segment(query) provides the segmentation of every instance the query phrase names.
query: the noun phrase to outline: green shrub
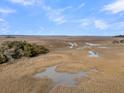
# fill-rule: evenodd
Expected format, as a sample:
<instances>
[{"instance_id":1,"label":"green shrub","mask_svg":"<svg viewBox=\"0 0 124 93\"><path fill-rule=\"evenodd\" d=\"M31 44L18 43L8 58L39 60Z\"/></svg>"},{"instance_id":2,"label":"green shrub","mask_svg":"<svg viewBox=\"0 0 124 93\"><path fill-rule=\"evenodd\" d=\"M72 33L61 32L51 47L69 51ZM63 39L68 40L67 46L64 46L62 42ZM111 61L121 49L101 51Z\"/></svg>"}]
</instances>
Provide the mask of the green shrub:
<instances>
[{"instance_id":1,"label":"green shrub","mask_svg":"<svg viewBox=\"0 0 124 93\"><path fill-rule=\"evenodd\" d=\"M0 58L0 63L4 63L10 60L11 59L18 59L22 57L34 57L40 54L45 54L49 52L50 51L46 48L40 45L32 44L28 43L25 41L5 41L7 42L3 42L0 47L0 55L1 53Z\"/></svg>"},{"instance_id":2,"label":"green shrub","mask_svg":"<svg viewBox=\"0 0 124 93\"><path fill-rule=\"evenodd\" d=\"M123 39L119 41L121 42L119 43L124 43L124 39Z\"/></svg>"},{"instance_id":3,"label":"green shrub","mask_svg":"<svg viewBox=\"0 0 124 93\"><path fill-rule=\"evenodd\" d=\"M22 57L23 56L24 56L23 50L21 49L15 49L13 55L12 53L12 58L17 59Z\"/></svg>"},{"instance_id":4,"label":"green shrub","mask_svg":"<svg viewBox=\"0 0 124 93\"><path fill-rule=\"evenodd\" d=\"M24 56L31 57L35 56L36 55L38 54L33 52L35 51L34 50L32 45L30 44L26 44L24 47Z\"/></svg>"},{"instance_id":5,"label":"green shrub","mask_svg":"<svg viewBox=\"0 0 124 93\"><path fill-rule=\"evenodd\" d=\"M0 64L5 63L8 61L8 58L4 55L0 53Z\"/></svg>"},{"instance_id":6,"label":"green shrub","mask_svg":"<svg viewBox=\"0 0 124 93\"><path fill-rule=\"evenodd\" d=\"M34 44L26 44L24 47L24 55L28 57L32 57L36 56L40 54L44 54L49 52L49 50L42 46Z\"/></svg>"}]
</instances>

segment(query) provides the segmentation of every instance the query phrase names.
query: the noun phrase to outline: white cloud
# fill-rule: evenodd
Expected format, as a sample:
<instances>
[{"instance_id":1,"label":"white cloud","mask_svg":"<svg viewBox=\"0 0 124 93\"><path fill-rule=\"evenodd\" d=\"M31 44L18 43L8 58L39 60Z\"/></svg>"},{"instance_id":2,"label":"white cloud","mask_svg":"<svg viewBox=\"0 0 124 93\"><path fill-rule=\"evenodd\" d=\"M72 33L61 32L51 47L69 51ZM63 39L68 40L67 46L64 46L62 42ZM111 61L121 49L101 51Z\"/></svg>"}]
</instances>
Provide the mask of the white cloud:
<instances>
[{"instance_id":1,"label":"white cloud","mask_svg":"<svg viewBox=\"0 0 124 93\"><path fill-rule=\"evenodd\" d=\"M20 5L28 6L35 5L41 3L41 0L8 0L11 1L13 3L22 4Z\"/></svg>"},{"instance_id":2,"label":"white cloud","mask_svg":"<svg viewBox=\"0 0 124 93\"><path fill-rule=\"evenodd\" d=\"M43 9L46 13L50 21L51 21L59 25L67 22L67 20L66 20L64 12L68 9L72 8L70 7L62 8L58 9L54 9L49 6L44 5L43 8Z\"/></svg>"},{"instance_id":3,"label":"white cloud","mask_svg":"<svg viewBox=\"0 0 124 93\"><path fill-rule=\"evenodd\" d=\"M103 20L99 19L89 18L83 18L85 19L80 19L80 21L79 22L81 27L86 28L95 28L100 30L104 30L108 28L109 26L109 24Z\"/></svg>"},{"instance_id":4,"label":"white cloud","mask_svg":"<svg viewBox=\"0 0 124 93\"><path fill-rule=\"evenodd\" d=\"M116 0L116 1L110 4L104 6L104 8L102 10L110 12L114 14L122 12L124 12L124 0Z\"/></svg>"},{"instance_id":5,"label":"white cloud","mask_svg":"<svg viewBox=\"0 0 124 93\"><path fill-rule=\"evenodd\" d=\"M89 30L98 29L100 31L116 31L116 32L120 31L124 31L124 21L110 22L106 21L102 19L92 18L83 18L85 19L80 19L79 21L79 18L76 22L76 24L80 24L80 27L85 30Z\"/></svg>"},{"instance_id":6,"label":"white cloud","mask_svg":"<svg viewBox=\"0 0 124 93\"><path fill-rule=\"evenodd\" d=\"M0 14L10 14L16 12L15 10L8 8L0 8Z\"/></svg>"},{"instance_id":7,"label":"white cloud","mask_svg":"<svg viewBox=\"0 0 124 93\"><path fill-rule=\"evenodd\" d=\"M58 24L62 24L66 22L64 15L61 15L55 18L53 15L53 22L57 23ZM51 18L52 20L52 17Z\"/></svg>"},{"instance_id":8,"label":"white cloud","mask_svg":"<svg viewBox=\"0 0 124 93\"><path fill-rule=\"evenodd\" d=\"M9 25L7 21L1 18L0 19L0 33L3 34L7 34L9 31Z\"/></svg>"},{"instance_id":9,"label":"white cloud","mask_svg":"<svg viewBox=\"0 0 124 93\"><path fill-rule=\"evenodd\" d=\"M13 3L20 4L26 6L40 5L40 7L38 8L40 8L45 11L45 12L47 16L50 21L55 23L59 25L64 23L68 20L66 20L64 12L68 9L69 9L73 8L70 6L63 8L59 8L55 9L57 8L53 8L50 6L46 5L44 0L8 0L11 1Z\"/></svg>"},{"instance_id":10,"label":"white cloud","mask_svg":"<svg viewBox=\"0 0 124 93\"><path fill-rule=\"evenodd\" d=\"M108 28L108 25L105 21L101 20L96 20L95 19L94 24L97 29L103 30Z\"/></svg>"},{"instance_id":11,"label":"white cloud","mask_svg":"<svg viewBox=\"0 0 124 93\"><path fill-rule=\"evenodd\" d=\"M92 22L94 21L91 19L90 20L86 18L83 19L79 20L80 21L80 25L83 27L86 27L93 24Z\"/></svg>"}]
</instances>

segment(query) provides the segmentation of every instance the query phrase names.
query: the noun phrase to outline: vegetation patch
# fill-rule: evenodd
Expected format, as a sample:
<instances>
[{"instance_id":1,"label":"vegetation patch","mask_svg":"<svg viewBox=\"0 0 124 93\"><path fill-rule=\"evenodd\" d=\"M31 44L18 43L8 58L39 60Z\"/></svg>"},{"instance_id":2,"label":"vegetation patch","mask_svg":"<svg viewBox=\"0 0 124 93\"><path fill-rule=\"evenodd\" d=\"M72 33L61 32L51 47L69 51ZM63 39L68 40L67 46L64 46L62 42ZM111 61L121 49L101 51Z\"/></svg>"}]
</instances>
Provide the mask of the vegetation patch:
<instances>
[{"instance_id":1,"label":"vegetation patch","mask_svg":"<svg viewBox=\"0 0 124 93\"><path fill-rule=\"evenodd\" d=\"M124 44L124 39L120 39L122 40L115 40L111 43L116 44Z\"/></svg>"},{"instance_id":2,"label":"vegetation patch","mask_svg":"<svg viewBox=\"0 0 124 93\"><path fill-rule=\"evenodd\" d=\"M49 52L49 50L43 46L40 45L27 43L26 41L7 41L3 42L0 46L0 64L10 62L14 60L14 59L18 59L22 57L34 57L39 55L40 54L45 54Z\"/></svg>"},{"instance_id":3,"label":"vegetation patch","mask_svg":"<svg viewBox=\"0 0 124 93\"><path fill-rule=\"evenodd\" d=\"M16 38L16 37L12 35L9 35L5 36L5 38Z\"/></svg>"},{"instance_id":4,"label":"vegetation patch","mask_svg":"<svg viewBox=\"0 0 124 93\"><path fill-rule=\"evenodd\" d=\"M122 37L123 39L124 35L118 35L113 37L120 37L118 38Z\"/></svg>"}]
</instances>

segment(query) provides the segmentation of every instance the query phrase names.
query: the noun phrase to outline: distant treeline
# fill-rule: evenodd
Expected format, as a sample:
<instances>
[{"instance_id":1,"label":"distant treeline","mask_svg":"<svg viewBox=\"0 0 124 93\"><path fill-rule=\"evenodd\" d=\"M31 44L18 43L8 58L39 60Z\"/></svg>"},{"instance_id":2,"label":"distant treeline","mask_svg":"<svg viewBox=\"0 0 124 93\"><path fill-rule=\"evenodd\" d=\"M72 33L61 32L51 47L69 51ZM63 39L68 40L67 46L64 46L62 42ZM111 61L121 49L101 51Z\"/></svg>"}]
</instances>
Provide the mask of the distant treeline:
<instances>
[{"instance_id":1,"label":"distant treeline","mask_svg":"<svg viewBox=\"0 0 124 93\"><path fill-rule=\"evenodd\" d=\"M116 37L124 37L124 35L116 35L118 36L113 36Z\"/></svg>"}]
</instances>

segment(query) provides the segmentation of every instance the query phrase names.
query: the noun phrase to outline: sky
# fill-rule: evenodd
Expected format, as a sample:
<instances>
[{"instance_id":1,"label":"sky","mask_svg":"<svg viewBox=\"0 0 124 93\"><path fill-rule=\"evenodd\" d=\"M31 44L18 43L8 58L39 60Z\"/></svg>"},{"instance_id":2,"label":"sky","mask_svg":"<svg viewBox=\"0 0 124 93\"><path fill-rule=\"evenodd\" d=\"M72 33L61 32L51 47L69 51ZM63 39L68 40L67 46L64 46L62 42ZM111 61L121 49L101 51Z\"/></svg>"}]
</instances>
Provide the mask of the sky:
<instances>
[{"instance_id":1,"label":"sky","mask_svg":"<svg viewBox=\"0 0 124 93\"><path fill-rule=\"evenodd\" d=\"M124 0L0 0L0 35L68 35L75 36L79 35L88 36L110 36L123 34L124 36Z\"/></svg>"}]
</instances>

